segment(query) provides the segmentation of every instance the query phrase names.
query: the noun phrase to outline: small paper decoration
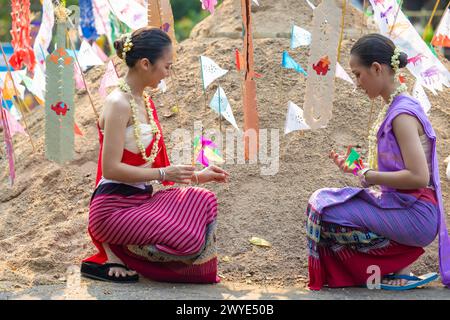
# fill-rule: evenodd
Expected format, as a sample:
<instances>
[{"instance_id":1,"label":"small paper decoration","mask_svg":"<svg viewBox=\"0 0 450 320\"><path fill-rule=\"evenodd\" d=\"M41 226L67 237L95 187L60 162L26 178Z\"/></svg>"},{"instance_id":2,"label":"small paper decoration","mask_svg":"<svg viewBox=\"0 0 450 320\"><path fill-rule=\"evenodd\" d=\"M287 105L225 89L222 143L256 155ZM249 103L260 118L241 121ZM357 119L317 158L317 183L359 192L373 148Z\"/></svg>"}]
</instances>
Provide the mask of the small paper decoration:
<instances>
[{"instance_id":1,"label":"small paper decoration","mask_svg":"<svg viewBox=\"0 0 450 320\"><path fill-rule=\"evenodd\" d=\"M440 47L450 47L450 9L448 6L442 17L438 27L435 33L431 43L435 46Z\"/></svg>"},{"instance_id":2,"label":"small paper decoration","mask_svg":"<svg viewBox=\"0 0 450 320\"><path fill-rule=\"evenodd\" d=\"M321 4L313 11L313 16L312 43L310 49L310 54L307 73L309 74L306 83L305 101L303 107L306 123L313 129L317 129L326 126L332 116L332 112L334 93L334 80L335 76L340 24L342 14L342 10L338 8L334 0L323 0Z\"/></svg>"},{"instance_id":3,"label":"small paper decoration","mask_svg":"<svg viewBox=\"0 0 450 320\"><path fill-rule=\"evenodd\" d=\"M208 167L209 165L209 160L217 163L223 163L224 161L220 155L216 144L210 140L207 139L202 136L197 136L194 140L194 154L197 154L196 162L203 165L203 166Z\"/></svg>"},{"instance_id":4,"label":"small paper decoration","mask_svg":"<svg viewBox=\"0 0 450 320\"><path fill-rule=\"evenodd\" d=\"M306 76L307 76L307 72L291 57L287 51L285 51L283 52L282 61L282 67L286 68L287 69L294 69L296 72L304 74Z\"/></svg>"},{"instance_id":5,"label":"small paper decoration","mask_svg":"<svg viewBox=\"0 0 450 320\"><path fill-rule=\"evenodd\" d=\"M5 148L8 160L9 168L9 183L10 187L12 187L14 183L15 178L14 155L12 139L12 137L9 125L8 120L7 110L0 105L1 121L2 121L4 138ZM1 101L1 96L0 98L0 102L3 102Z\"/></svg>"},{"instance_id":6,"label":"small paper decoration","mask_svg":"<svg viewBox=\"0 0 450 320\"><path fill-rule=\"evenodd\" d=\"M217 0L200 0L200 1L202 4L202 8L203 10L207 10L212 14L214 14L215 8L215 7L217 4Z\"/></svg>"},{"instance_id":7,"label":"small paper decoration","mask_svg":"<svg viewBox=\"0 0 450 320\"><path fill-rule=\"evenodd\" d=\"M311 33L308 31L295 25L293 25L291 35L291 49L294 49L301 46L309 46L311 43Z\"/></svg>"},{"instance_id":8,"label":"small paper decoration","mask_svg":"<svg viewBox=\"0 0 450 320\"><path fill-rule=\"evenodd\" d=\"M203 87L204 91L212 82L226 74L228 71L221 68L211 59L207 57L203 56L200 56L201 71L202 75Z\"/></svg>"},{"instance_id":9,"label":"small paper decoration","mask_svg":"<svg viewBox=\"0 0 450 320\"><path fill-rule=\"evenodd\" d=\"M350 83L354 86L355 86L355 84L351 77L348 74L338 62L336 64L336 77L340 78Z\"/></svg>"},{"instance_id":10,"label":"small paper decoration","mask_svg":"<svg viewBox=\"0 0 450 320\"><path fill-rule=\"evenodd\" d=\"M364 165L359 154L352 148L349 153L346 160L345 159L345 164L349 169L353 169L353 173L356 177L358 171L364 169Z\"/></svg>"},{"instance_id":11,"label":"small paper decoration","mask_svg":"<svg viewBox=\"0 0 450 320\"><path fill-rule=\"evenodd\" d=\"M88 40L94 40L98 38L98 36L95 24L95 19L92 0L79 0L80 14L80 26L82 33L83 37Z\"/></svg>"},{"instance_id":12,"label":"small paper decoration","mask_svg":"<svg viewBox=\"0 0 450 320\"><path fill-rule=\"evenodd\" d=\"M119 82L119 78L116 71L113 63L111 59L107 66L106 72L105 73L101 81L101 83L99 89L99 93L102 97L106 97L106 88L109 87L113 86L117 86Z\"/></svg>"},{"instance_id":13,"label":"small paper decoration","mask_svg":"<svg viewBox=\"0 0 450 320\"><path fill-rule=\"evenodd\" d=\"M12 28L11 33L12 38L11 43L14 49L14 52L9 61L10 65L16 70L21 69L24 65L32 72L36 64L36 60L35 55L31 47L30 26L30 0L12 0L11 3Z\"/></svg>"},{"instance_id":14,"label":"small paper decoration","mask_svg":"<svg viewBox=\"0 0 450 320\"><path fill-rule=\"evenodd\" d=\"M309 130L310 128L306 123L304 118L303 115L303 110L295 104L289 100L288 105L288 109L285 124L285 135L291 132L301 130Z\"/></svg>"},{"instance_id":15,"label":"small paper decoration","mask_svg":"<svg viewBox=\"0 0 450 320\"><path fill-rule=\"evenodd\" d=\"M10 136L12 137L16 134L22 134L27 135L27 134L22 126L10 113L7 108L3 108L0 103L0 108L4 110L4 114L2 114L2 118L4 115L5 119L2 119L2 123L1 123L3 128L5 127L3 122L7 121L6 122L8 126Z\"/></svg>"},{"instance_id":16,"label":"small paper decoration","mask_svg":"<svg viewBox=\"0 0 450 320\"><path fill-rule=\"evenodd\" d=\"M429 100L427 95L426 95L425 91L419 81L416 81L412 94L414 98L416 98L420 103L426 114L429 114L429 112L431 108L431 104Z\"/></svg>"},{"instance_id":17,"label":"small paper decoration","mask_svg":"<svg viewBox=\"0 0 450 320\"><path fill-rule=\"evenodd\" d=\"M69 160L73 159L74 149L74 116L75 112L74 97L74 88L75 84L74 77L74 60L67 52L64 47L66 42L67 25L64 23L58 23L57 28L57 49L50 55L46 58L46 82L45 105L45 153L47 158L61 164Z\"/></svg>"},{"instance_id":18,"label":"small paper decoration","mask_svg":"<svg viewBox=\"0 0 450 320\"><path fill-rule=\"evenodd\" d=\"M120 1L108 1L112 8L112 12L116 15L118 19L124 23L133 30L136 30L143 27L148 26L148 17L146 8L138 2L134 0L122 0ZM155 2L155 0L150 0L149 4Z\"/></svg>"},{"instance_id":19,"label":"small paper decoration","mask_svg":"<svg viewBox=\"0 0 450 320\"><path fill-rule=\"evenodd\" d=\"M229 122L238 130L240 130L239 129L236 123L230 104L222 87L219 86L217 90L210 103L210 107L220 115L221 115Z\"/></svg>"}]
</instances>

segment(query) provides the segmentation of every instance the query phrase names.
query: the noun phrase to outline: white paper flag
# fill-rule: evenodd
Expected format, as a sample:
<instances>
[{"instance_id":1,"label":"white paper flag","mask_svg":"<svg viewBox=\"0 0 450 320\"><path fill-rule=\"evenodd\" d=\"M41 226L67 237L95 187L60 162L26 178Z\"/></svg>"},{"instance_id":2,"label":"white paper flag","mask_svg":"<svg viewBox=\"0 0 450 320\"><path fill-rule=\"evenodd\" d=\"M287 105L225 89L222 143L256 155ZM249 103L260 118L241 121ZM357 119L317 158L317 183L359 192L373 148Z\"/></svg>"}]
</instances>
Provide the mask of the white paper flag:
<instances>
[{"instance_id":1,"label":"white paper flag","mask_svg":"<svg viewBox=\"0 0 450 320\"><path fill-rule=\"evenodd\" d=\"M440 61L434 55L402 11L398 11L398 5L396 0L385 0L381 2L376 0L370 0L371 4L374 9L374 18L380 29L382 34L391 38L396 45L409 56L407 68L418 79L422 85L434 93L438 90L443 90L443 85L450 86L450 73ZM393 26L394 28L391 35L389 35ZM395 21L397 11L399 14Z\"/></svg>"},{"instance_id":2,"label":"white paper flag","mask_svg":"<svg viewBox=\"0 0 450 320\"><path fill-rule=\"evenodd\" d=\"M46 81L45 75L42 71L41 68L35 68L34 71L33 83L31 89L29 89L30 91L42 101L45 101L45 97Z\"/></svg>"},{"instance_id":3,"label":"white paper flag","mask_svg":"<svg viewBox=\"0 0 450 320\"><path fill-rule=\"evenodd\" d=\"M285 135L293 131L302 130L309 130L310 128L306 123L306 122L303 116L303 110L295 104L293 102L289 101L287 115L285 125Z\"/></svg>"},{"instance_id":4,"label":"white paper flag","mask_svg":"<svg viewBox=\"0 0 450 320\"><path fill-rule=\"evenodd\" d=\"M254 3L258 6L259 6L259 4L258 0L253 0Z\"/></svg>"},{"instance_id":5,"label":"white paper flag","mask_svg":"<svg viewBox=\"0 0 450 320\"><path fill-rule=\"evenodd\" d=\"M225 93L223 89L219 86L215 94L210 103L210 107L219 114L220 114L238 130L239 130L238 126L237 125L230 105Z\"/></svg>"},{"instance_id":6,"label":"white paper flag","mask_svg":"<svg viewBox=\"0 0 450 320\"><path fill-rule=\"evenodd\" d=\"M102 97L106 97L106 88L109 87L118 85L119 81L119 79L115 70L114 64L113 64L112 60L110 60L107 66L106 72L105 73L101 81L101 83L99 89L99 93Z\"/></svg>"},{"instance_id":7,"label":"white paper flag","mask_svg":"<svg viewBox=\"0 0 450 320\"><path fill-rule=\"evenodd\" d=\"M111 28L109 20L110 6L109 8L108 0L93 0L92 3L93 11L95 19L95 27L99 35L104 34L105 34L109 37L111 33Z\"/></svg>"},{"instance_id":8,"label":"white paper flag","mask_svg":"<svg viewBox=\"0 0 450 320\"><path fill-rule=\"evenodd\" d=\"M120 1L109 1L112 8L112 12L123 22L128 25L131 29L136 30L142 27L146 27L148 24L148 14L147 9L138 2L131 0L122 0Z\"/></svg>"},{"instance_id":9,"label":"white paper flag","mask_svg":"<svg viewBox=\"0 0 450 320\"><path fill-rule=\"evenodd\" d=\"M228 71L221 68L211 59L207 57L203 56L200 56L200 60L202 75L203 84L203 88L206 90L207 87L215 80L220 77L221 77L227 73Z\"/></svg>"},{"instance_id":10,"label":"white paper flag","mask_svg":"<svg viewBox=\"0 0 450 320\"><path fill-rule=\"evenodd\" d=\"M301 46L309 46L311 43L311 33L308 31L302 28L295 25L293 25L291 35L291 49L294 49Z\"/></svg>"},{"instance_id":11,"label":"white paper flag","mask_svg":"<svg viewBox=\"0 0 450 320\"><path fill-rule=\"evenodd\" d=\"M100 59L91 46L86 40L83 40L80 47L78 54L78 60L82 69L83 73L89 66L103 65L104 64L102 60Z\"/></svg>"},{"instance_id":12,"label":"white paper flag","mask_svg":"<svg viewBox=\"0 0 450 320\"><path fill-rule=\"evenodd\" d=\"M308 0L306 0L306 1L310 7L314 10L316 8L315 5L314 5Z\"/></svg>"},{"instance_id":13,"label":"white paper flag","mask_svg":"<svg viewBox=\"0 0 450 320\"><path fill-rule=\"evenodd\" d=\"M419 81L416 81L412 94L420 103L424 110L426 114L428 114L431 108L431 104L422 86Z\"/></svg>"},{"instance_id":14,"label":"white paper flag","mask_svg":"<svg viewBox=\"0 0 450 320\"><path fill-rule=\"evenodd\" d=\"M167 90L167 85L165 81L163 80L161 80L158 86L158 89L162 91L164 94Z\"/></svg>"},{"instance_id":15,"label":"white paper flag","mask_svg":"<svg viewBox=\"0 0 450 320\"><path fill-rule=\"evenodd\" d=\"M354 86L355 86L355 84L352 79L339 63L337 63L336 66L336 72L335 76L340 78L350 83Z\"/></svg>"},{"instance_id":16,"label":"white paper flag","mask_svg":"<svg viewBox=\"0 0 450 320\"><path fill-rule=\"evenodd\" d=\"M39 65L45 65L45 59L48 54L47 50L50 44L52 37L52 31L54 24L55 19L53 5L51 0L43 0L43 5L42 20L40 28L34 42L33 50L35 54L36 60Z\"/></svg>"}]
</instances>

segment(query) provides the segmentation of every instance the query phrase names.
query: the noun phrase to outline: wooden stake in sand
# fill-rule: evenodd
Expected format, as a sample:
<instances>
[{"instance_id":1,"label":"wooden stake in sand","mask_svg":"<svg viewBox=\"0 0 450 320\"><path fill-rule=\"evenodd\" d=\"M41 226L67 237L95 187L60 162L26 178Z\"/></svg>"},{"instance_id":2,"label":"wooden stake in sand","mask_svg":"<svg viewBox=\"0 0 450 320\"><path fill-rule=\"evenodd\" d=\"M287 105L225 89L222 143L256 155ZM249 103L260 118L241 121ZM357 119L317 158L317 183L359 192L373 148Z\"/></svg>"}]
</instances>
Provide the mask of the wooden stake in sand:
<instances>
[{"instance_id":1,"label":"wooden stake in sand","mask_svg":"<svg viewBox=\"0 0 450 320\"><path fill-rule=\"evenodd\" d=\"M20 94L15 84L14 78L12 76L11 68L7 60L7 57L5 53L2 45L0 41L0 47L5 64L7 67L7 72L12 82L14 90L16 97L20 98ZM35 146L33 142L31 134L29 131L28 126L25 115L22 111L23 110L18 110L21 114L24 121L26 131L28 135L33 149L33 153L37 152L36 151ZM22 108L23 99L17 99Z\"/></svg>"},{"instance_id":2,"label":"wooden stake in sand","mask_svg":"<svg viewBox=\"0 0 450 320\"><path fill-rule=\"evenodd\" d=\"M244 132L249 135L244 135L244 140L245 160L251 160L256 159L259 146L259 118L257 109L256 88L254 65L254 51L252 33L252 23L251 6L252 0L241 0L241 5L244 28L244 49L243 51L245 72L243 88L244 123ZM256 135L256 141L251 141L249 131L253 131Z\"/></svg>"}]
</instances>

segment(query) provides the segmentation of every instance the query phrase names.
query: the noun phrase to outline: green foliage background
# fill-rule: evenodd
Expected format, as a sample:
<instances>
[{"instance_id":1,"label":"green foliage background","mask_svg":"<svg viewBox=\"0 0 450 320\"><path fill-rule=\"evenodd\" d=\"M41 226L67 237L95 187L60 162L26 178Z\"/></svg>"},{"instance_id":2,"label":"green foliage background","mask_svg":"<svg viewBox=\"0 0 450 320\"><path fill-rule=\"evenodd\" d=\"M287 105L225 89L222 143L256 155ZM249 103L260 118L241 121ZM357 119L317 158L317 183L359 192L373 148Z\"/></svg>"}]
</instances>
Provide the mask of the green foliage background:
<instances>
[{"instance_id":1,"label":"green foliage background","mask_svg":"<svg viewBox=\"0 0 450 320\"><path fill-rule=\"evenodd\" d=\"M171 0L172 7L175 21L175 30L178 41L181 41L189 37L190 32L195 25L207 16L209 15L209 12L202 10L200 0ZM10 42L11 38L9 32L11 28L11 7L10 0L0 0L0 42ZM39 0L31 0L31 11L36 14L40 14L42 6ZM78 0L66 0L66 5L69 6L78 4ZM112 0L116 2L121 0ZM223 1L219 1L220 4Z\"/></svg>"}]
</instances>

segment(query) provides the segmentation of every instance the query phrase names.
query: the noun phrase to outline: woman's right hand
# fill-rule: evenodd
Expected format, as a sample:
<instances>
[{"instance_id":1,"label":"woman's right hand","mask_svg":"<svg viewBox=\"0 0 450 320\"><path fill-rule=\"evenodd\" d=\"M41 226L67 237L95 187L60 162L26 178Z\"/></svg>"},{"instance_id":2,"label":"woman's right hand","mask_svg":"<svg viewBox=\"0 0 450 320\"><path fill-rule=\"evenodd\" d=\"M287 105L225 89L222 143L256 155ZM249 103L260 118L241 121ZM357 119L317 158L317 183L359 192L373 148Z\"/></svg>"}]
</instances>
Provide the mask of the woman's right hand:
<instances>
[{"instance_id":1,"label":"woman's right hand","mask_svg":"<svg viewBox=\"0 0 450 320\"><path fill-rule=\"evenodd\" d=\"M195 167L194 166L186 165L173 165L175 166L171 166L164 168L165 174L165 181L173 182L183 184L190 184L194 176Z\"/></svg>"},{"instance_id":2,"label":"woman's right hand","mask_svg":"<svg viewBox=\"0 0 450 320\"><path fill-rule=\"evenodd\" d=\"M352 146L348 146L346 155L344 157L343 153L339 154L337 154L333 149L330 153L329 156L339 168L339 169L345 173L353 173L353 170L348 167L345 163L346 160L351 151Z\"/></svg>"}]
</instances>

